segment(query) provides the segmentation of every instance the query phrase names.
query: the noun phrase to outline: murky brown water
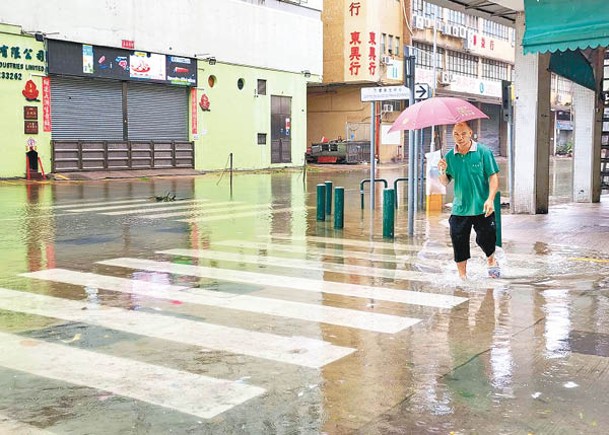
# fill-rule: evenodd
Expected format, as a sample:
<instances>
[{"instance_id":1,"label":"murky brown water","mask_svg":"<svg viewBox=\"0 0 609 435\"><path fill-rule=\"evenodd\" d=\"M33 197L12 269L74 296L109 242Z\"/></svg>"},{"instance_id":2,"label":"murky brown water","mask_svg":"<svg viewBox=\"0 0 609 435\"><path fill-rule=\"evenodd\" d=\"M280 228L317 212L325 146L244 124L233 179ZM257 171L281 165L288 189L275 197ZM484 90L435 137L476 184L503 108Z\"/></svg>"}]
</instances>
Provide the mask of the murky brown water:
<instances>
[{"instance_id":1,"label":"murky brown water","mask_svg":"<svg viewBox=\"0 0 609 435\"><path fill-rule=\"evenodd\" d=\"M369 174L360 170L310 170L306 177L295 171L272 174L235 174L232 193L227 176L34 185L3 183L0 192L0 287L53 298L27 304L25 298L11 298L9 292L0 292L0 333L18 335L19 353L42 348L47 372L37 374L31 365L13 366L0 358L0 427L15 433L40 428L55 433L492 433L602 433L609 422L607 414L609 311L609 252L601 248L604 235L598 220L608 215L607 206L570 206L570 160L553 160L551 214L538 217L504 215L504 250L501 254L504 279L488 280L478 248L470 264L470 281L456 280L448 237L447 213L416 216L414 237L407 237L407 213L402 195L396 217L396 241L382 239L382 190L374 213L360 205L359 182ZM154 367L230 381L232 386L261 387L264 393L235 404L211 418L202 417L178 399L193 396L203 405L216 399L204 389L174 388L151 376ZM315 186L327 180L345 188L345 227L335 231L331 217L327 222L315 221ZM124 362L145 363L119 377L131 381L119 392L91 385L105 357L112 357L118 374ZM285 361L314 353L305 339L332 346L318 356L327 358L337 347L353 349L351 353L315 367ZM37 279L20 274L53 269L97 274L81 284ZM396 332L378 332L384 321L410 318L420 322ZM56 371L48 343L59 345L68 361L66 373ZM343 325L362 313L389 315L354 327ZM297 346L285 354L273 345L275 338L296 337ZM381 168L379 175L391 182L405 173L403 168ZM157 262L145 267L117 267L125 258ZM160 252L172 249L202 250L211 258ZM128 284L117 290L98 276L126 279ZM463 298L444 308L433 305L436 297ZM322 321L308 319L321 314L320 307L337 308ZM181 202L155 202L167 192L174 192ZM422 297L407 303L395 300L410 291ZM597 239L597 244L577 243L571 234ZM220 331L196 329L203 325L232 328ZM6 336L0 335L1 346L9 349ZM139 397L132 390L147 385ZM69 377L83 372L80 383ZM76 350L91 352L82 360ZM167 296L153 290L164 286ZM243 305L226 305L227 299Z\"/></svg>"}]
</instances>

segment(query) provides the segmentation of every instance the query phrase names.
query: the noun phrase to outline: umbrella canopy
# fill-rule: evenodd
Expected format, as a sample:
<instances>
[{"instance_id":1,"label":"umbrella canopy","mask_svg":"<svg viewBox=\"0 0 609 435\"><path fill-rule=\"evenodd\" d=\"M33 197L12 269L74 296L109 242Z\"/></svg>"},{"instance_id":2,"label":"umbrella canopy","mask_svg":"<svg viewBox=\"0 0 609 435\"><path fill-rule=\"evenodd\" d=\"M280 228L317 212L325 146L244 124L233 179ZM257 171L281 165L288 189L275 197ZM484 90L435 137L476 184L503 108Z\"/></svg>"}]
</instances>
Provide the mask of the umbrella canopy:
<instances>
[{"instance_id":1,"label":"umbrella canopy","mask_svg":"<svg viewBox=\"0 0 609 435\"><path fill-rule=\"evenodd\" d=\"M403 111L398 117L388 132L404 130L410 130L426 128L435 125L441 125L454 124L474 119L485 118L489 117L470 103L462 99L453 97L433 97L414 104Z\"/></svg>"}]
</instances>

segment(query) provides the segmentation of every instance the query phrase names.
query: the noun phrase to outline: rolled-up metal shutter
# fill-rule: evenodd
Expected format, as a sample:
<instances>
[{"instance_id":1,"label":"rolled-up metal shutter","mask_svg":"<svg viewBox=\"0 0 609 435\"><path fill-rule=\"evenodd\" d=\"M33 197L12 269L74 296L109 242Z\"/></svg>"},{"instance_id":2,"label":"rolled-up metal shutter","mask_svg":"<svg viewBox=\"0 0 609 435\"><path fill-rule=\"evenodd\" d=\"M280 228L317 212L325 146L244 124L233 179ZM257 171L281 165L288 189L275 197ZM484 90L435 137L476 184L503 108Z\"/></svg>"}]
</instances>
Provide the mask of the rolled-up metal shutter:
<instances>
[{"instance_id":1,"label":"rolled-up metal shutter","mask_svg":"<svg viewBox=\"0 0 609 435\"><path fill-rule=\"evenodd\" d=\"M494 155L500 155L500 150L499 125L501 118L501 107L498 105L482 104L481 110L490 117L487 119L481 119L481 128L479 140L482 143L486 145L490 148Z\"/></svg>"},{"instance_id":2,"label":"rolled-up metal shutter","mask_svg":"<svg viewBox=\"0 0 609 435\"><path fill-rule=\"evenodd\" d=\"M70 77L51 76L51 101L52 135L53 140L123 140L122 82Z\"/></svg>"},{"instance_id":3,"label":"rolled-up metal shutter","mask_svg":"<svg viewBox=\"0 0 609 435\"><path fill-rule=\"evenodd\" d=\"M189 88L150 83L135 83L129 82L127 96L128 118L128 132L129 140L152 140L156 141L165 140L188 140L188 117L189 113L188 92Z\"/></svg>"}]
</instances>

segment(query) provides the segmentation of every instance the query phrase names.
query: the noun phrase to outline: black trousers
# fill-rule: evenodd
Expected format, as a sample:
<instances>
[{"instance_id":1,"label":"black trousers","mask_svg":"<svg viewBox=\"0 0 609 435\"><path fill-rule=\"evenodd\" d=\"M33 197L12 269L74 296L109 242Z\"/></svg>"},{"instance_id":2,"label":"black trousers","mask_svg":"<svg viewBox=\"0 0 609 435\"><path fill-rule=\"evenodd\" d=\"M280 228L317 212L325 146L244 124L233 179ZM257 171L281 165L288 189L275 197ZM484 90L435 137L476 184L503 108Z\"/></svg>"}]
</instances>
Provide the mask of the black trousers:
<instances>
[{"instance_id":1,"label":"black trousers","mask_svg":"<svg viewBox=\"0 0 609 435\"><path fill-rule=\"evenodd\" d=\"M482 249L488 258L495 252L496 236L495 214L494 213L487 217L483 214L474 216L461 216L451 215L449 219L450 231L453 247L455 262L461 262L470 259L470 237L472 226L476 233L476 242Z\"/></svg>"}]
</instances>

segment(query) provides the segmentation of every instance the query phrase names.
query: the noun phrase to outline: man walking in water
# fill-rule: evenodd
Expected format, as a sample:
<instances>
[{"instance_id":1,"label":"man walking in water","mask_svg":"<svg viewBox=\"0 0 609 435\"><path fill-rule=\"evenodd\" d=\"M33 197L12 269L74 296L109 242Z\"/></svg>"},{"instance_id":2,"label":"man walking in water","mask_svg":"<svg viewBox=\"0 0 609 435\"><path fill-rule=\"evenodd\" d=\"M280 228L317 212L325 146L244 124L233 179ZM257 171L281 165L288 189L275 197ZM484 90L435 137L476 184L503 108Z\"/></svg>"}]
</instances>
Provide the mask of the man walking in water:
<instances>
[{"instance_id":1,"label":"man walking in water","mask_svg":"<svg viewBox=\"0 0 609 435\"><path fill-rule=\"evenodd\" d=\"M487 257L488 273L490 277L496 278L500 277L500 269L495 257L496 231L494 209L494 199L498 190L499 180L498 176L499 168L489 148L472 140L472 130L466 122L454 124L453 135L456 145L438 163L441 184L447 185L454 179L454 198L452 211L449 221L455 261L457 265L459 276L463 279L467 279L467 261L470 257L470 237L472 226L476 233L476 242L482 249Z\"/></svg>"}]
</instances>

